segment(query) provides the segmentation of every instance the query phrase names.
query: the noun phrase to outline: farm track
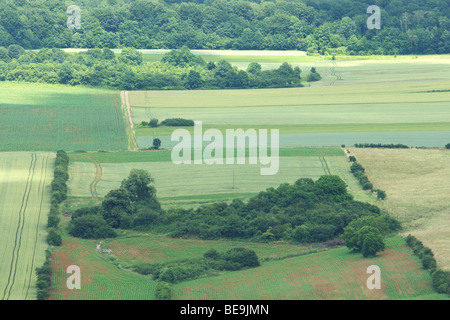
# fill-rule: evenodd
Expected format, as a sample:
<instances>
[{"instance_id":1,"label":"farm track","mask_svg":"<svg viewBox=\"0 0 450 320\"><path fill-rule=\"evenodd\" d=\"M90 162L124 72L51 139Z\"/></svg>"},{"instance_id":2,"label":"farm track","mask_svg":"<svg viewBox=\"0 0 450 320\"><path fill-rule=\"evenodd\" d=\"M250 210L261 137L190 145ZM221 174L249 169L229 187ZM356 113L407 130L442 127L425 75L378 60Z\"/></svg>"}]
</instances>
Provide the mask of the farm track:
<instances>
[{"instance_id":1,"label":"farm track","mask_svg":"<svg viewBox=\"0 0 450 320\"><path fill-rule=\"evenodd\" d=\"M8 278L6 287L3 292L2 300L7 300L10 298L11 292L15 282L15 278L16 274L20 251L22 239L23 229L25 224L26 212L31 191L37 162L37 157L35 153L32 153L31 157L31 161L24 193L23 195L19 212L19 216L18 223L15 234L15 239Z\"/></svg>"},{"instance_id":2,"label":"farm track","mask_svg":"<svg viewBox=\"0 0 450 320\"><path fill-rule=\"evenodd\" d=\"M83 155L82 157L87 159L93 163L95 167L95 177L93 181L91 182L90 187L90 191L92 198L92 200L98 201L98 194L97 189L96 189L99 182L101 181L102 177L102 168L100 163L89 156Z\"/></svg>"},{"instance_id":3,"label":"farm track","mask_svg":"<svg viewBox=\"0 0 450 320\"><path fill-rule=\"evenodd\" d=\"M122 111L125 122L126 130L127 138L128 136L129 151L137 151L136 139L135 134L133 128L133 123L131 115L131 107L129 101L128 92L126 91L121 91L120 95L122 103L121 106Z\"/></svg>"}]
</instances>

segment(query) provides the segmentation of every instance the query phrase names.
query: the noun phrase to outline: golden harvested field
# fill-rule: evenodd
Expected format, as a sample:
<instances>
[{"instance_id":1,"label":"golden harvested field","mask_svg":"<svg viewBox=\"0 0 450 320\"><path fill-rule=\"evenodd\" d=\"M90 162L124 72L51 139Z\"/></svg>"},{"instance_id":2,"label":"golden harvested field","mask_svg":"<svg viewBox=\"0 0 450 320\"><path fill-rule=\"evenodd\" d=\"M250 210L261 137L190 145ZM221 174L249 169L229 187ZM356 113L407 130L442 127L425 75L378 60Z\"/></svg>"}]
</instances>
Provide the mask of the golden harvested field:
<instances>
[{"instance_id":1,"label":"golden harvested field","mask_svg":"<svg viewBox=\"0 0 450 320\"><path fill-rule=\"evenodd\" d=\"M350 151L364 167L369 178L373 183L375 187L386 191L387 199L380 205L401 221L405 228L404 234L410 233L422 240L424 244L432 249L439 266L443 269L450 270L450 151L441 149L365 149L349 148Z\"/></svg>"}]
</instances>

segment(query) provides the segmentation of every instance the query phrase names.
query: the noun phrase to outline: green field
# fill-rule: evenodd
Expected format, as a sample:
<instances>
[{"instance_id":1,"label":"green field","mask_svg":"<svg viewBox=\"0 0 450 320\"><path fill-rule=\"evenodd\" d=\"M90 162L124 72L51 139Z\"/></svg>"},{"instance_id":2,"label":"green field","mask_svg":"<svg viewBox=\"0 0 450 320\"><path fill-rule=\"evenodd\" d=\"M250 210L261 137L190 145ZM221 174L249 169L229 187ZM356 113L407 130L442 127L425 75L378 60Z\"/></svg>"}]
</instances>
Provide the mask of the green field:
<instances>
[{"instance_id":1,"label":"green field","mask_svg":"<svg viewBox=\"0 0 450 320\"><path fill-rule=\"evenodd\" d=\"M112 253L98 253L96 249L97 241L93 241L65 238L63 247L53 249L52 259L54 270L51 300L70 300L123 299L127 300L154 299L155 282L148 276L142 276L125 269L138 262L167 262L200 257L209 249L226 250L236 246L250 248L257 252L262 263L260 267L232 272L224 272L190 281L182 282L172 286L173 299L212 300L229 299L233 300L290 299L348 299L353 300L380 299L449 299L444 295L435 294L431 286L431 278L428 272L422 269L418 260L400 237L388 239L386 250L373 259L362 259L360 254L350 253L347 248L337 248L308 254L305 247L281 244L262 244L237 241L178 239L168 239L164 235L148 234L137 234L132 232L117 239L103 241L103 248L110 248ZM67 275L64 270L71 264L78 264L82 271L82 290L68 290L65 286ZM381 290L368 290L365 282L369 276L366 272L367 267L374 264L381 268Z\"/></svg>"},{"instance_id":2,"label":"green field","mask_svg":"<svg viewBox=\"0 0 450 320\"><path fill-rule=\"evenodd\" d=\"M304 246L278 243L272 244L257 243L235 240L212 240L186 239L178 239L168 238L165 234L143 233L132 234L116 239L103 241L103 245L113 251L110 256L114 257L115 263L125 267L129 267L136 263L142 262L151 263L162 263L178 261L195 257L202 257L205 252L212 248L222 252L226 251L232 248L240 247L249 248L255 251L259 258L263 260L277 259L288 256L302 255L312 250L309 246Z\"/></svg>"},{"instance_id":3,"label":"green field","mask_svg":"<svg viewBox=\"0 0 450 320\"><path fill-rule=\"evenodd\" d=\"M183 206L188 208L219 201L246 200L263 190L303 178L318 179L321 175L336 174L344 180L355 199L376 204L396 216L434 251L439 265L448 266L447 194L448 159L446 151L421 150L420 156L414 152L401 157L395 150L384 153L379 150L349 150L361 161L375 187L386 191L388 198L383 202L362 189L350 171L350 163L339 142L335 147L281 148L278 175L262 177L259 165L176 165L171 162L171 150L133 152L133 132L138 138L169 137L174 128L129 128L125 119L126 93L85 88L3 82L0 86L0 151L62 149L70 151L69 198L63 205L62 210L71 210L102 199L111 190L117 188L133 168L148 170L154 179L158 197L164 208ZM243 241L180 239L169 239L162 235L120 231L120 238L104 240L104 245L112 250L112 254L99 254L96 249L97 241L75 239L64 233L69 218L62 218L63 245L52 250L53 277L50 300L69 299L154 299L156 282L132 272L127 267L140 262L171 262L190 257L199 257L211 247L221 250L242 246L254 249L263 261L260 268L229 272L177 284L172 287L173 299L440 299L447 297L433 293L430 274L421 268L419 261L399 237L388 240L387 250L372 259L364 259L342 247L304 255L311 247L274 243L251 243ZM426 136L429 132L446 137L450 132L449 56L429 56L357 60L348 56L334 61L316 57L288 57L288 61L301 67L304 72L314 65L324 78L303 88L246 90L164 91L128 92L134 124L152 119L185 118L203 122L203 129L279 129L282 137L290 135L294 142L308 134L349 134L358 142L378 142L356 140L382 132L394 144L401 133ZM48 213L50 173L51 154L37 153L36 159L29 153L1 152L0 158L0 222L3 260L0 264L0 288L5 299L35 299L34 269L44 261L46 219L41 218ZM264 68L273 68L281 62L280 57L230 56L232 62L240 68L253 61L261 62ZM377 264L382 269L382 290L374 292L365 288L367 266ZM82 272L82 290L67 290L67 266L79 265ZM325 135L312 140L316 146L327 145L329 137Z\"/></svg>"},{"instance_id":4,"label":"green field","mask_svg":"<svg viewBox=\"0 0 450 320\"><path fill-rule=\"evenodd\" d=\"M391 139L394 143L403 137L397 133L417 133L440 132L448 136L450 131L450 110L448 106L450 99L449 85L450 77L450 56L420 56L399 58L387 57L378 59L352 60L347 57L339 58L335 61L318 59L313 62L299 63L303 71L314 65L323 78L320 82L312 83L310 87L279 89L228 90L178 91L140 91L130 92L130 101L134 124L154 118L161 120L169 118L179 117L203 122L203 129L216 128L220 130L240 128L269 129L280 129L280 134L329 133L348 133L354 142L368 142L358 140L360 133L373 133L371 139L378 139L377 133L390 133L383 139ZM170 136L173 129L168 127L148 128L136 127L136 137L157 137ZM317 137L319 145L326 145L329 136ZM430 136L426 142L420 141L424 145L433 144L434 136Z\"/></svg>"},{"instance_id":5,"label":"green field","mask_svg":"<svg viewBox=\"0 0 450 320\"><path fill-rule=\"evenodd\" d=\"M52 250L52 286L49 300L155 300L155 294L156 283L150 279L130 272L119 269L117 266L102 258L96 251L96 241L91 241L63 237L63 245ZM81 290L71 290L67 288L66 283L69 275L65 272L70 265L76 265L80 267L81 275Z\"/></svg>"},{"instance_id":6,"label":"green field","mask_svg":"<svg viewBox=\"0 0 450 320\"><path fill-rule=\"evenodd\" d=\"M128 150L128 143L119 93L110 91L37 84L11 83L1 82L0 87L0 111L2 115L0 122L0 151L55 151L61 149L68 150Z\"/></svg>"},{"instance_id":7,"label":"green field","mask_svg":"<svg viewBox=\"0 0 450 320\"><path fill-rule=\"evenodd\" d=\"M45 259L47 214L50 206L50 190L48 186L53 177L52 168L55 154L49 153L9 152L0 154L0 244L0 294L3 300L36 300L36 281L35 268L42 266Z\"/></svg>"},{"instance_id":8,"label":"green field","mask_svg":"<svg viewBox=\"0 0 450 320\"><path fill-rule=\"evenodd\" d=\"M180 300L278 300L385 300L414 299L449 299L444 295L435 294L430 286L431 278L427 271L421 269L419 261L411 256L411 250L405 246L404 240L400 238L393 238L387 240L387 247L385 251L373 259L362 259L359 254L350 253L347 248L338 248L308 255L264 263L258 268L228 273L218 276L184 282L173 286L173 299ZM381 290L369 290L366 286L366 281L369 276L366 271L370 265L378 265L381 270Z\"/></svg>"},{"instance_id":9,"label":"green field","mask_svg":"<svg viewBox=\"0 0 450 320\"><path fill-rule=\"evenodd\" d=\"M230 200L235 198L246 199L255 194L270 187L277 187L282 183L292 183L301 178L311 178L315 180L325 174L337 174L347 183L349 191L354 195L355 199L367 201L375 201L374 197L362 190L357 181L350 172L350 163L341 149L337 148L280 148L279 173L271 176L260 176L260 167L266 167L259 164L211 165L204 164L198 165L176 165L171 162L169 151L110 153L91 153L85 154L71 153L70 176L68 183L70 198L87 198L92 197L91 183L97 179L98 172L95 162L101 166L101 178L96 185L96 192L100 198L104 197L109 191L119 187L121 182L133 168L145 169L149 171L154 179L158 197L166 205L186 205L191 206L219 200ZM187 178L180 181L179 176Z\"/></svg>"}]
</instances>

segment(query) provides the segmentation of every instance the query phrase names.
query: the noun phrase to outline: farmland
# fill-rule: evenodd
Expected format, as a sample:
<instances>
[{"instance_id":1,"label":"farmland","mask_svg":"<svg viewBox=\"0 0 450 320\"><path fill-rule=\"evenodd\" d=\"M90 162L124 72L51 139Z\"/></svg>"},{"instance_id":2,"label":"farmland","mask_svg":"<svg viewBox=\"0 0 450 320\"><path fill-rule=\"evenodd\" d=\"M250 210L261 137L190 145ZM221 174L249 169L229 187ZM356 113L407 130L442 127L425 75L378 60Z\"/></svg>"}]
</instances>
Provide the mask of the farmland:
<instances>
[{"instance_id":1,"label":"farmland","mask_svg":"<svg viewBox=\"0 0 450 320\"><path fill-rule=\"evenodd\" d=\"M236 198L245 199L269 187L276 187L283 183L292 183L301 178L308 178L317 179L324 174L336 174L341 176L356 199L368 201L376 199L361 189L356 179L349 172L350 163L340 148L281 148L280 154L279 172L273 176L260 176L261 164L209 165L205 164L197 165L176 165L171 162L169 151L160 151L129 153L90 153L91 161L82 154L72 153L70 156L72 160L70 166L72 174L68 183L69 189L69 197L75 198L92 197L90 185L96 178L97 171L95 163L100 163L102 175L96 186L96 192L100 198L104 197L109 191L119 187L121 182L129 173L131 169L136 168L148 170L154 179L158 194L158 198L166 205L186 205L193 206L202 203L216 201L217 199L228 200ZM190 177L181 181L173 183L180 176Z\"/></svg>"},{"instance_id":2,"label":"farmland","mask_svg":"<svg viewBox=\"0 0 450 320\"><path fill-rule=\"evenodd\" d=\"M140 262L165 262L200 257L209 249L226 250L236 246L250 248L256 251L262 260L261 267L240 271L221 273L191 281L183 282L173 286L173 299L214 300L230 299L235 300L288 299L314 300L340 299L361 300L372 299L376 300L389 299L445 299L445 295L437 295L432 291L430 275L420 267L420 263L406 246L403 239L399 237L388 239L386 250L375 258L363 259L357 254L351 253L345 248L336 248L307 254L308 248L293 245L279 244L263 244L235 241L180 239L167 239L164 235L132 233L113 240L104 241L104 247L111 249L111 253L97 254L95 241L66 238L62 247L52 251L55 268L51 300L65 299L69 300L80 299L86 300L107 299L154 299L155 282L148 277L139 275L123 269ZM70 291L65 288L65 267L75 263L83 269L82 289ZM367 289L365 285L367 279L366 268L374 264L380 266L382 273L382 290L372 291Z\"/></svg>"},{"instance_id":3,"label":"farmland","mask_svg":"<svg viewBox=\"0 0 450 320\"><path fill-rule=\"evenodd\" d=\"M429 286L430 276L419 267L418 261L411 257L410 250L405 247L404 241L400 238L390 238L387 243L387 249L377 257L369 260L348 252L347 248L339 248L313 254L275 261L266 262L261 267L238 272L233 272L218 276L190 281L175 285L173 289L173 299L197 299L204 300L208 299L217 300L229 299L234 300L264 300L268 299L283 300L325 300L334 299L361 300L431 299L438 299L442 297L435 294ZM382 271L382 290L371 291L364 286L367 279L366 268L373 264L378 265Z\"/></svg>"},{"instance_id":4,"label":"farmland","mask_svg":"<svg viewBox=\"0 0 450 320\"><path fill-rule=\"evenodd\" d=\"M280 143L285 146L335 146L364 142L404 143L413 146L443 147L443 142L450 138L450 129L448 104L450 100L448 89L450 57L446 56L414 57L356 60L319 60L298 64L302 70L308 70L313 65L324 78L320 81L303 88L209 91L140 91L130 92L130 100L134 124L154 118L161 120L168 118L178 117L202 121L204 129L215 128L222 130L229 128L275 128L280 130ZM172 129L165 127L156 128L136 128L138 145L148 146L151 137L160 137L164 145L170 148L170 141L164 136L170 136Z\"/></svg>"},{"instance_id":5,"label":"farmland","mask_svg":"<svg viewBox=\"0 0 450 320\"><path fill-rule=\"evenodd\" d=\"M158 197L164 208L190 208L219 201L246 200L263 190L303 178L317 179L322 175L335 174L341 177L356 200L375 204L401 220L405 227L404 233L413 233L434 250L439 267L448 269L447 184L442 178L448 175L448 152L434 149L412 150L392 150L341 148L341 144L351 145L356 142L380 142L441 147L450 141L448 73L449 58L445 56L375 60L313 60L309 57L289 57L304 70L314 65L325 79L308 87L291 89L126 92L36 84L1 83L0 108L4 116L0 119L0 151L54 150L70 150L69 197L61 208L69 211L102 200L109 191L118 187L133 168L148 170L154 179ZM171 262L199 256L212 247L222 251L239 246L253 249L263 261L261 267L237 272L227 272L177 284L172 287L173 299L438 299L446 298L433 292L429 273L420 268L420 263L400 237L389 239L387 250L371 260L364 259L342 247L305 255L311 246L279 243L254 243L236 240L170 239L166 235L120 230L120 238L104 240L104 245L113 251L110 255L96 252L97 241L72 238L65 231L69 218L62 218L63 246L52 249L52 286L49 299L155 299L156 281L125 269L138 262ZM0 172L0 187L4 198L0 224L5 244L21 239L20 245L2 245L3 256L12 258L2 260L1 272L13 271L0 277L0 285L7 298L34 298L34 274L29 270L42 264L45 247L45 219L37 220L40 212L48 213L50 172L36 171L33 176L42 180L28 184L26 178L20 178L21 185L11 177L23 177L31 165L48 169L54 154L37 152L33 161L30 152L1 152L0 156L1 168L12 168ZM280 166L277 176L260 176L261 165L175 165L172 161L170 136L174 128L166 127L132 129L128 121L126 96L129 100L134 126L153 117L161 120L178 117L203 121L203 129L280 129ZM343 149L348 149L366 169L374 187L386 190L388 198L383 202L367 191L363 191L349 169L350 163ZM383 289L377 292L365 290L366 268L373 263L383 269ZM82 290L68 290L65 284L67 267L74 264L80 266L82 273ZM7 215L9 202L19 206L24 191L30 194L26 212L17 207L18 217ZM164 149L158 151L136 150L134 134L139 148L149 147L154 137L160 137ZM260 60L265 68L273 68L277 62L272 56ZM238 66L259 59L243 56L234 58ZM32 257L31 251L36 253L33 261L21 265L21 259Z\"/></svg>"},{"instance_id":6,"label":"farmland","mask_svg":"<svg viewBox=\"0 0 450 320\"><path fill-rule=\"evenodd\" d=\"M444 269L450 270L450 242L449 205L448 196L450 192L450 181L444 177L449 177L450 152L446 150L415 149L409 150L365 149L350 148L351 152L367 170L367 176L380 188L387 192L387 199L380 204L385 209L389 211L392 215L400 220L405 228L404 234L411 233L420 239L435 252L438 265Z\"/></svg>"},{"instance_id":7,"label":"farmland","mask_svg":"<svg viewBox=\"0 0 450 320\"><path fill-rule=\"evenodd\" d=\"M0 153L0 241L1 245L0 250L0 293L3 300L34 300L36 296L35 275L35 268L41 266L45 258L45 250L47 246L45 239L46 233L47 214L49 209L50 199L50 191L48 187L52 177L52 169L54 155L50 153L23 153Z\"/></svg>"},{"instance_id":8,"label":"farmland","mask_svg":"<svg viewBox=\"0 0 450 320\"><path fill-rule=\"evenodd\" d=\"M0 87L0 111L2 115L0 130L0 151L36 151L40 150L55 151L60 149L69 150L128 150L128 143L119 93L105 90L82 89L47 85L33 84L7 83L1 82Z\"/></svg>"}]
</instances>

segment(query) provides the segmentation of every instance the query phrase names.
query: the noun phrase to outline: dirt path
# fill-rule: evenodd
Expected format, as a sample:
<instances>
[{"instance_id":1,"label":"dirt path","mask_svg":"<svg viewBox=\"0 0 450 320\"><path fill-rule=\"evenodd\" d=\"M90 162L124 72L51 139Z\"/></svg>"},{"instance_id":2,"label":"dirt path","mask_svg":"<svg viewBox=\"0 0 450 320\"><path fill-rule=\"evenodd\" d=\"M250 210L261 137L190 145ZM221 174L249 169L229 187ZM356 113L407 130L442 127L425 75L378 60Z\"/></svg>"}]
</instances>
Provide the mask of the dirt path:
<instances>
[{"instance_id":1,"label":"dirt path","mask_svg":"<svg viewBox=\"0 0 450 320\"><path fill-rule=\"evenodd\" d=\"M130 103L129 102L129 92L127 91L121 91L121 102L122 100L121 106L125 120L126 130L128 138L129 144L129 151L137 151L136 139L135 134L133 129L134 125L132 120Z\"/></svg>"},{"instance_id":2,"label":"dirt path","mask_svg":"<svg viewBox=\"0 0 450 320\"><path fill-rule=\"evenodd\" d=\"M89 160L94 164L95 168L95 176L93 181L91 182L90 187L90 191L92 198L92 200L98 201L98 194L96 188L99 182L101 181L102 177L102 168L100 163L96 161L92 158L88 156L84 155L83 156L83 157Z\"/></svg>"}]
</instances>

